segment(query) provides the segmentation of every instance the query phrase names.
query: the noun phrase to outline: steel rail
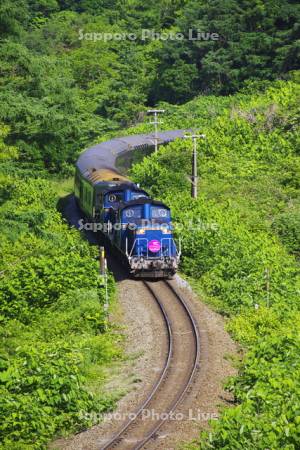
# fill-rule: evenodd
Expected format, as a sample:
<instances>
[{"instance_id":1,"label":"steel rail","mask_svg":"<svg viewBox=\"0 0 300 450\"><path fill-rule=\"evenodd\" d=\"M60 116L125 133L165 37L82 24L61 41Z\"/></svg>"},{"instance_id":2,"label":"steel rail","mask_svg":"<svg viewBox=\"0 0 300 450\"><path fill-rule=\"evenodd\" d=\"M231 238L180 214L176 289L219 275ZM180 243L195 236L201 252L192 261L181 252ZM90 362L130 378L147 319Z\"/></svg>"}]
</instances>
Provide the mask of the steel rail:
<instances>
[{"instance_id":1,"label":"steel rail","mask_svg":"<svg viewBox=\"0 0 300 450\"><path fill-rule=\"evenodd\" d=\"M163 281L164 285L167 286L173 295L179 302L185 311L191 325L192 331L194 337L195 353L192 366L186 383L185 383L177 394L173 402L162 417L151 430L145 438L137 445L132 447L132 450L140 450L153 438L166 421L168 421L168 417L176 408L180 403L191 386L195 377L196 372L199 367L200 353L200 337L197 323L188 305L182 296L177 292L169 281ZM154 291L151 286L151 283L147 281L143 281L143 282L157 303L161 311L167 329L169 346L168 349L168 353L164 367L158 380L155 384L151 392L147 398L134 414L121 429L101 450L107 450L112 449L120 444L129 429L139 417L150 402L167 376L169 370L173 352L173 335L171 323L166 311L159 297Z\"/></svg>"},{"instance_id":2,"label":"steel rail","mask_svg":"<svg viewBox=\"0 0 300 450\"><path fill-rule=\"evenodd\" d=\"M170 365L173 352L173 338L170 321L168 316L162 304L159 299L154 296L152 290L148 286L146 282L143 282L152 295L155 299L159 307L162 314L163 319L166 326L168 339L168 348L167 355L163 369L159 378L155 384L151 392L147 398L134 414L135 417L130 418L125 424L111 440L103 447L101 447L101 450L108 450L112 448L120 442L122 438L122 436L138 417L146 407L152 399L162 383L168 370Z\"/></svg>"},{"instance_id":3,"label":"steel rail","mask_svg":"<svg viewBox=\"0 0 300 450\"><path fill-rule=\"evenodd\" d=\"M198 329L197 323L191 311L186 302L183 298L174 288L169 281L164 280L164 284L171 290L173 294L179 301L183 307L187 314L192 326L195 342L195 356L192 370L190 374L189 378L187 382L183 387L177 396L172 405L167 412L167 415L169 415L173 412L183 399L194 379L197 370L199 366L200 354L200 337ZM139 450L143 448L156 434L163 425L168 419L164 417L158 423L151 431L150 433L139 445L135 446L133 450Z\"/></svg>"}]
</instances>

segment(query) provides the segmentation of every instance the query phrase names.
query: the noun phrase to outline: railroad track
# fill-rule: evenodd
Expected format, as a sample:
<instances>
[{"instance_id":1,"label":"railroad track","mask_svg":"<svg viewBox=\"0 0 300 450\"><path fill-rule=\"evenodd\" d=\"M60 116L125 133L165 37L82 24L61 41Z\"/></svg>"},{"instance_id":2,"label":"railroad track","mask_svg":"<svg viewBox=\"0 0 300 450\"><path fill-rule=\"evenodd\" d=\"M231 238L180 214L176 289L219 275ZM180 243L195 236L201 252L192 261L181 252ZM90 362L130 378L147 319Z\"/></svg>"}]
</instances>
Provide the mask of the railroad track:
<instances>
[{"instance_id":1,"label":"railroad track","mask_svg":"<svg viewBox=\"0 0 300 450\"><path fill-rule=\"evenodd\" d=\"M152 297L158 304L163 318L166 330L167 348L164 365L156 382L147 398L139 407L111 440L104 445L101 450L119 449L124 450L138 450L143 448L159 437L158 433L164 423L174 417L175 410L192 386L199 365L200 353L200 344L197 324L184 298L174 288L172 282L167 281L149 282L144 282Z\"/></svg>"}]
</instances>

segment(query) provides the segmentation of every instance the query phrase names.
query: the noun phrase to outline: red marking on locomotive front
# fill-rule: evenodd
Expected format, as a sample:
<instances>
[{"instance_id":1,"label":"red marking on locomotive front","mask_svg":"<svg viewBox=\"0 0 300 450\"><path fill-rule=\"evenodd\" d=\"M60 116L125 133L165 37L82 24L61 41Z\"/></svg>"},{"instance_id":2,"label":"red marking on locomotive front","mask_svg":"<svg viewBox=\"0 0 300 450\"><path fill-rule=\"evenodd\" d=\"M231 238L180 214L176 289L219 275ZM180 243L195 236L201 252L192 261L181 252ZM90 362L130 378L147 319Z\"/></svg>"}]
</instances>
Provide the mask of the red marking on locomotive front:
<instances>
[{"instance_id":1,"label":"red marking on locomotive front","mask_svg":"<svg viewBox=\"0 0 300 450\"><path fill-rule=\"evenodd\" d=\"M161 245L159 241L157 240L151 240L148 244L148 248L151 252L155 253L160 251L161 247Z\"/></svg>"}]
</instances>

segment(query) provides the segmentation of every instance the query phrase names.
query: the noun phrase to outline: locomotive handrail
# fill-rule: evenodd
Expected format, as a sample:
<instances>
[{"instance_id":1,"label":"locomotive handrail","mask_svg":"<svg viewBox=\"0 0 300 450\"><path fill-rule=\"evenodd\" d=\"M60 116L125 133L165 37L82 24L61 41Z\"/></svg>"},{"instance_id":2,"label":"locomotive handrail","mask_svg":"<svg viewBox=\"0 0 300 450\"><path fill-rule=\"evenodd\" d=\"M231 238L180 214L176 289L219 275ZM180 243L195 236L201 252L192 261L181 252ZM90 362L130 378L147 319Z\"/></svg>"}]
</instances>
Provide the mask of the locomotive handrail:
<instances>
[{"instance_id":1,"label":"locomotive handrail","mask_svg":"<svg viewBox=\"0 0 300 450\"><path fill-rule=\"evenodd\" d=\"M148 248L148 244L149 240L146 238L136 238L134 241L130 254L131 257L133 252L133 251L135 247L136 243L139 244L139 242L145 240L146 242L146 247L147 253L146 257L148 258L149 257ZM140 253L139 256L141 256ZM144 256L143 254L142 256Z\"/></svg>"},{"instance_id":2,"label":"locomotive handrail","mask_svg":"<svg viewBox=\"0 0 300 450\"><path fill-rule=\"evenodd\" d=\"M174 240L172 238L162 238L161 241L161 253L163 248L163 243L164 241L168 241L168 252L170 256L172 252L171 253L171 249L172 239L173 241L173 243L176 250L177 250L176 247Z\"/></svg>"},{"instance_id":3,"label":"locomotive handrail","mask_svg":"<svg viewBox=\"0 0 300 450\"><path fill-rule=\"evenodd\" d=\"M172 246L171 248L172 243L173 243L176 253L177 256L179 257L181 253L181 249L178 251L174 238L162 238L161 241L162 244L159 252L157 252L157 256L151 258L159 257L161 258L165 256L163 253L163 241L168 241L168 255L169 257L172 253ZM148 246L149 240L148 238L136 238L133 243L133 244L129 254L128 251L128 239L127 237L125 242L126 248L126 256L131 257L133 252L136 245L137 244L139 244L139 241L146 241L146 248L147 252L146 255L142 255L138 254L138 256L145 256L149 259L149 250ZM181 243L180 246L181 248Z\"/></svg>"}]
</instances>

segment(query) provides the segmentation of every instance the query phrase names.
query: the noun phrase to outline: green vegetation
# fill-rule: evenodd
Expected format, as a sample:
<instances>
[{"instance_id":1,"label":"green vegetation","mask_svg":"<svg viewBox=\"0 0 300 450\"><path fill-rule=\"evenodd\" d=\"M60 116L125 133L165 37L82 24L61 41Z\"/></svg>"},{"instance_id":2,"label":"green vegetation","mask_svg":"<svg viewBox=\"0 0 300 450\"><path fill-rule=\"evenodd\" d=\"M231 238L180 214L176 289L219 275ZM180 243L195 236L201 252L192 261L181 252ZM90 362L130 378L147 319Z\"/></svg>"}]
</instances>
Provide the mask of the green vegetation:
<instances>
[{"instance_id":1,"label":"green vegetation","mask_svg":"<svg viewBox=\"0 0 300 450\"><path fill-rule=\"evenodd\" d=\"M0 373L0 429L1 439L0 448L7 449L43 448L52 436L65 431L76 431L93 423L88 413L92 411L102 412L112 408L116 399L105 394L103 387L106 377L106 367L121 356L120 337L110 329L106 329L106 320L103 307L104 301L104 289L100 286L95 249L80 237L76 230L70 230L56 209L57 196L50 181L41 177L33 178L24 174L5 175L6 170L13 171L14 165L10 158L17 156L16 148L5 146L3 139L8 132L7 127L1 127L1 194L0 217L1 245L0 274L0 320L1 324ZM110 278L109 291L112 300L114 293L114 283Z\"/></svg>"},{"instance_id":2,"label":"green vegetation","mask_svg":"<svg viewBox=\"0 0 300 450\"><path fill-rule=\"evenodd\" d=\"M299 42L297 38L299 19L299 5L292 0L252 1L223 0L195 1L162 0L159 4L153 0L144 4L137 0L113 1L68 1L52 0L46 3L33 0L3 0L0 7L0 27L2 31L0 38L0 98L1 104L0 121L11 126L9 141L20 149L20 161L45 167L52 172L69 173L79 151L105 133L142 120L146 106L163 100L173 103L182 103L201 93L215 93L228 94L241 88L246 80L274 80L299 67ZM183 33L185 39L151 39L142 35L143 28L159 35ZM189 40L190 29L196 32L219 34L218 40L203 38L199 40ZM136 39L102 39L101 34L135 35Z\"/></svg>"},{"instance_id":3,"label":"green vegetation","mask_svg":"<svg viewBox=\"0 0 300 450\"><path fill-rule=\"evenodd\" d=\"M57 199L70 192L74 161L84 147L113 135L151 131L144 119L146 108L158 103L167 110L164 128L198 128L208 136L200 148L200 197L192 203L189 196L191 163L190 145L187 141L174 143L135 165L132 175L155 196L164 199L172 208L176 224L186 227L191 220L195 226L187 233L178 228L177 233L183 240L182 270L203 297L229 318L228 329L247 350L237 378L228 382L238 405L225 411L221 419L201 442L201 448L256 449L299 449L299 340L297 327L299 316L300 201L299 124L299 42L299 5L293 0L205 0L120 1L70 0L2 0L0 7L0 229L1 233L0 294L1 346L0 350L1 444L3 450L43 448L54 435L81 429L91 423L80 411L102 411L113 407L114 399L104 394L105 367L120 356L119 336L105 327L102 289L99 285L94 251L76 232L68 227L57 210ZM159 33L184 33L185 40L142 39L142 28ZM218 33L219 39L187 40L190 29L204 33ZM135 34L137 39L98 39L99 33ZM110 298L114 297L114 281L110 279Z\"/></svg>"},{"instance_id":4,"label":"green vegetation","mask_svg":"<svg viewBox=\"0 0 300 450\"><path fill-rule=\"evenodd\" d=\"M234 394L236 406L225 410L219 422L213 424L211 432L201 438L200 449L283 449L296 450L300 445L300 424L299 420L300 392L299 322L300 316L299 219L300 207L299 108L300 84L296 82L275 82L264 91L254 92L253 86L243 93L227 98L201 97L179 108L163 105L170 113L165 121L165 128L196 127L208 137L199 144L199 158L200 194L197 200L191 201L188 176L191 172L191 142L179 141L171 144L133 167L132 176L144 187L171 206L178 237L182 238L183 252L182 270L197 291L210 303L229 318L228 329L247 351L239 366L239 375L226 385ZM139 131L146 130L146 125L139 127Z\"/></svg>"}]
</instances>

